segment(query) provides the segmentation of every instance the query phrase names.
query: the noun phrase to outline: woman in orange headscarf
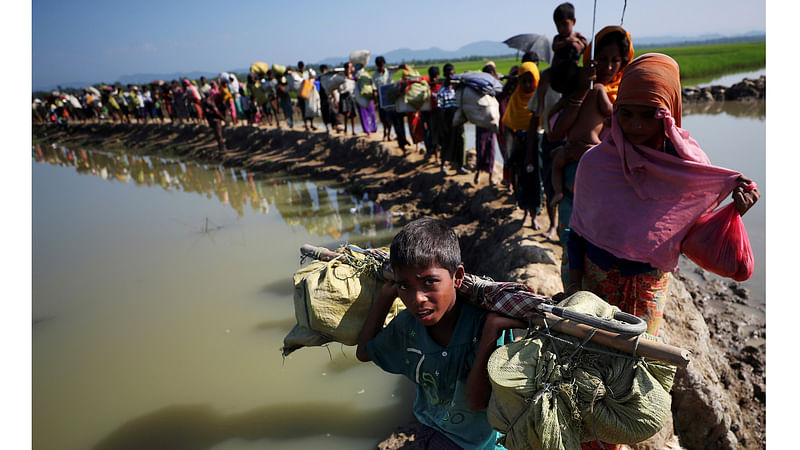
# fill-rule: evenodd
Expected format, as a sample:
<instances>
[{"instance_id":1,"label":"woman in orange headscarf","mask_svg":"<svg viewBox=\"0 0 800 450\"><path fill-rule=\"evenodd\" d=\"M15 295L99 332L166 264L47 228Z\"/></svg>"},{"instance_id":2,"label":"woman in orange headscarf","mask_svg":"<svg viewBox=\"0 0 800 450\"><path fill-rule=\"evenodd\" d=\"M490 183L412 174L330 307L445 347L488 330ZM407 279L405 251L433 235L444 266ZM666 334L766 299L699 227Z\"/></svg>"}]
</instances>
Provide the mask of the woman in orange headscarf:
<instances>
[{"instance_id":1,"label":"woman in orange headscarf","mask_svg":"<svg viewBox=\"0 0 800 450\"><path fill-rule=\"evenodd\" d=\"M622 57L620 61L620 66L616 73L611 80L604 84L610 100L613 104L616 99L620 83L625 66L634 59L634 48L630 34L620 26L606 26L597 33L593 42L588 45L583 54L583 62L586 67L590 61L594 60L597 65L599 70L603 65L607 66L615 61L604 60L592 54L595 41L597 43L596 48L600 48L610 41L616 41L621 46L620 51Z\"/></svg>"},{"instance_id":2,"label":"woman in orange headscarf","mask_svg":"<svg viewBox=\"0 0 800 450\"><path fill-rule=\"evenodd\" d=\"M622 78L610 132L601 143L587 152L580 161L576 177L574 208L570 224L570 281L575 289L584 288L592 291L623 310L643 318L648 322L648 334L657 334L666 302L665 291L669 273L677 268L681 243L692 225L699 217L712 210L730 194L740 214L744 214L757 200L760 194L750 186L751 182L736 171L714 166L687 130L681 128L681 92L678 64L669 56L652 53L637 57L626 70Z\"/></svg>"},{"instance_id":3,"label":"woman in orange headscarf","mask_svg":"<svg viewBox=\"0 0 800 450\"><path fill-rule=\"evenodd\" d=\"M626 312L644 319L648 324L647 333L657 335L667 302L666 291L670 273L676 269L681 251L680 245L693 223L705 213L712 210L730 194L740 214L744 214L759 198L758 190L738 172L714 166L687 130L681 128L681 89L678 64L667 55L651 53L636 58L626 69L621 78L610 131L601 143L585 153L579 163L576 176L574 206L570 223L569 248L570 284L566 293L581 289L590 291ZM583 449L617 449L618 445L591 443L582 444Z\"/></svg>"},{"instance_id":4,"label":"woman in orange headscarf","mask_svg":"<svg viewBox=\"0 0 800 450\"><path fill-rule=\"evenodd\" d=\"M512 165L512 183L518 206L524 210L523 226L528 215L531 214L531 224L536 230L539 226L536 219L541 202L541 180L538 158L535 153L528 151L528 139L533 137L528 136L528 130L532 114L526 107L538 84L539 76L538 68L534 62L523 62L520 67L518 73L519 84L509 98L502 122L505 127L505 137L506 147L505 151L506 161Z\"/></svg>"}]
</instances>

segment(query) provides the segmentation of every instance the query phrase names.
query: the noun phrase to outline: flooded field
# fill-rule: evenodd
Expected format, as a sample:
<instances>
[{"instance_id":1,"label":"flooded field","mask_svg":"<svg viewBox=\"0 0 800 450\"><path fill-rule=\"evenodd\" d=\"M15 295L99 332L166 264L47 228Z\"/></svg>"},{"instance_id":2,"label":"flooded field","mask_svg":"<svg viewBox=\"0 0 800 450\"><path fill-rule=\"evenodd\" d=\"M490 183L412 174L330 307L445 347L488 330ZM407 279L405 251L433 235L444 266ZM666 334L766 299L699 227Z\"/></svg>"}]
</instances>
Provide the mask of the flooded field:
<instances>
[{"instance_id":1,"label":"flooded field","mask_svg":"<svg viewBox=\"0 0 800 450\"><path fill-rule=\"evenodd\" d=\"M299 266L299 247L306 242L334 248L344 241L376 246L392 236L392 225L377 205L325 185L280 178L261 179L224 168L83 149L53 148L36 150L33 165L33 443L35 449L140 448L369 448L408 418L411 393L401 379L384 374L373 365L357 363L353 349L338 345L299 350L283 361L279 351L283 337L294 324L291 275Z\"/></svg>"}]
</instances>

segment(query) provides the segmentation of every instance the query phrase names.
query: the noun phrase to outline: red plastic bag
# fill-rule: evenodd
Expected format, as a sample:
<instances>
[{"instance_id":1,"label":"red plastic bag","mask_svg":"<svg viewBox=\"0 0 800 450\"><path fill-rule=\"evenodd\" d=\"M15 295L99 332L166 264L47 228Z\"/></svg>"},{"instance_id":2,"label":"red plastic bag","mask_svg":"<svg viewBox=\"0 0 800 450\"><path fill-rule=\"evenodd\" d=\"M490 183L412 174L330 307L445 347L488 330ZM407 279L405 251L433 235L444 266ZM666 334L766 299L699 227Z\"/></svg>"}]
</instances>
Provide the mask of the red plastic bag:
<instances>
[{"instance_id":1,"label":"red plastic bag","mask_svg":"<svg viewBox=\"0 0 800 450\"><path fill-rule=\"evenodd\" d=\"M746 230L740 215L736 209L735 203L732 202L726 206L701 217L692 226L681 244L681 252L699 266L713 273L739 281L744 281L750 278L754 269L754 258Z\"/></svg>"}]
</instances>

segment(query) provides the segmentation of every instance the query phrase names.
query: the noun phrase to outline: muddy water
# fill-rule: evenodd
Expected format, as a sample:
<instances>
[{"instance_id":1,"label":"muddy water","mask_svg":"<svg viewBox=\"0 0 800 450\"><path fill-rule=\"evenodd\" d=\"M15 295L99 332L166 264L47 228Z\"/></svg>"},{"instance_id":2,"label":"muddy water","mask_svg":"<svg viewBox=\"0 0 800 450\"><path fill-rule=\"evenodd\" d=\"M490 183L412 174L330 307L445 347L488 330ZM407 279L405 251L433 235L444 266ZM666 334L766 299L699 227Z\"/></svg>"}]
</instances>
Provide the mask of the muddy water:
<instances>
[{"instance_id":1,"label":"muddy water","mask_svg":"<svg viewBox=\"0 0 800 450\"><path fill-rule=\"evenodd\" d=\"M394 234L385 216L373 204L325 185L280 178L258 178L223 168L80 149L42 148L35 152L32 170L33 244L33 449L194 448L234 449L251 448L371 448L397 424L407 420L413 395L405 382L378 370L374 365L357 363L352 348L337 345L299 350L284 361L279 352L283 338L294 324L290 275L299 267L299 246L306 242L334 247L345 241L377 246Z\"/></svg>"},{"instance_id":2,"label":"muddy water","mask_svg":"<svg viewBox=\"0 0 800 450\"><path fill-rule=\"evenodd\" d=\"M752 277L741 284L750 290L751 297L747 305L762 311L766 301L766 205L769 199L766 172L766 106L764 100L755 102L726 102L714 104L694 105L685 105L682 126L689 131L708 155L713 164L739 171L756 182L762 195L761 199L743 218L755 259L755 268ZM694 270L694 265L683 257L681 267L685 270Z\"/></svg>"}]
</instances>

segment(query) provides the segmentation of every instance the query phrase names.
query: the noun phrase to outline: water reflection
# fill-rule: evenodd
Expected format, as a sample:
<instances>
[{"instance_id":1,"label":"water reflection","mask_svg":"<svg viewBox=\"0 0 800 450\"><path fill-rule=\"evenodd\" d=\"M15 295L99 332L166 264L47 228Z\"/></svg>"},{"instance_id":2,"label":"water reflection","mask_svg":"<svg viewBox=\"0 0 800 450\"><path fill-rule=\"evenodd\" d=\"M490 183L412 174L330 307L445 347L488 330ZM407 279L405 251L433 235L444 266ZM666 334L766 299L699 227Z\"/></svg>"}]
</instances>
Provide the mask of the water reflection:
<instances>
[{"instance_id":1,"label":"water reflection","mask_svg":"<svg viewBox=\"0 0 800 450\"><path fill-rule=\"evenodd\" d=\"M131 420L114 431L95 446L95 450L129 448L135 449L210 448L216 444L232 438L242 438L248 440L270 439L283 441L318 435L334 434L340 436L365 437L364 423L370 423L374 417L399 415L408 406L400 401L388 407L363 409L351 403L332 403L312 402L303 404L277 404L236 414L224 415L207 405L177 405L164 408ZM377 430L386 434L391 430Z\"/></svg>"},{"instance_id":2,"label":"water reflection","mask_svg":"<svg viewBox=\"0 0 800 450\"><path fill-rule=\"evenodd\" d=\"M178 191L197 194L229 206L242 218L248 210L257 214L269 214L274 207L288 225L303 227L309 234L322 237L327 236L337 241L343 239L345 233L351 233L350 241L363 244L365 240L376 245L381 237L392 234L394 216L366 194L358 196L321 184L279 176L269 176L216 166L160 158L152 156L138 156L122 153L68 148L64 146L35 144L32 157L35 161L60 166L74 167L78 173L95 176L110 182L131 183L137 186L160 187L166 191ZM203 232L207 231L217 225L206 223Z\"/></svg>"},{"instance_id":3,"label":"water reflection","mask_svg":"<svg viewBox=\"0 0 800 450\"><path fill-rule=\"evenodd\" d=\"M685 103L683 106L683 116L696 115L714 115L725 114L737 118L750 118L762 121L766 120L766 102L762 100L755 101L737 101L717 102Z\"/></svg>"}]
</instances>

